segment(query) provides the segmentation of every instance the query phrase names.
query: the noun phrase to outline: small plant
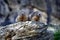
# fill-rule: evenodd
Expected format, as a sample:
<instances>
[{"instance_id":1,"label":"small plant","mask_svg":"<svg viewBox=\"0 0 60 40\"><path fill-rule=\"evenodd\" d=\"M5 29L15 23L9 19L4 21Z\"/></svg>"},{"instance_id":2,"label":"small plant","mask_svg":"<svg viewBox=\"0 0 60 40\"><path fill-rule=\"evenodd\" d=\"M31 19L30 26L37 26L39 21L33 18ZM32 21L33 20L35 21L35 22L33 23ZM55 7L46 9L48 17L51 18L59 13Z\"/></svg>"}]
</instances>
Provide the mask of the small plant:
<instances>
[{"instance_id":1,"label":"small plant","mask_svg":"<svg viewBox=\"0 0 60 40\"><path fill-rule=\"evenodd\" d=\"M58 30L58 31L54 33L54 40L60 40L60 30Z\"/></svg>"}]
</instances>

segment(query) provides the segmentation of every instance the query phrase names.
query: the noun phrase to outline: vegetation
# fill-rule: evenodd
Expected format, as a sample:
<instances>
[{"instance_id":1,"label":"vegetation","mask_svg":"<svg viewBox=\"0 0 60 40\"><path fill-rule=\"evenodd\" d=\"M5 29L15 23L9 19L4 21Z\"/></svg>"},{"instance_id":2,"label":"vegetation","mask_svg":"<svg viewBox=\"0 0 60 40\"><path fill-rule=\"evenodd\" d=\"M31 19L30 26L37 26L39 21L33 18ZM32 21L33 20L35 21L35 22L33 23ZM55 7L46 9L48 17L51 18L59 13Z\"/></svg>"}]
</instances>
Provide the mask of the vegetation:
<instances>
[{"instance_id":1,"label":"vegetation","mask_svg":"<svg viewBox=\"0 0 60 40\"><path fill-rule=\"evenodd\" d=\"M54 33L54 40L60 40L60 30L58 30L58 31Z\"/></svg>"}]
</instances>

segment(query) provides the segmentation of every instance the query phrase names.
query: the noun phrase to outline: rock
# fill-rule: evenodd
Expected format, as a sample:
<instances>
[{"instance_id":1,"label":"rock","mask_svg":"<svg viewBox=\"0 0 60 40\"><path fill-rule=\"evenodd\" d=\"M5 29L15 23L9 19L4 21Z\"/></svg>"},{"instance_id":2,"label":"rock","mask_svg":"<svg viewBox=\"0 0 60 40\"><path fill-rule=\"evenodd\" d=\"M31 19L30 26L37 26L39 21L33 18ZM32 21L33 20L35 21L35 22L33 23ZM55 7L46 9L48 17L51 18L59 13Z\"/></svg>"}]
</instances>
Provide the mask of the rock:
<instances>
[{"instance_id":1,"label":"rock","mask_svg":"<svg viewBox=\"0 0 60 40\"><path fill-rule=\"evenodd\" d=\"M8 14L9 11L8 6L4 1L5 0L0 0L0 14L4 15L4 16Z\"/></svg>"},{"instance_id":2,"label":"rock","mask_svg":"<svg viewBox=\"0 0 60 40\"><path fill-rule=\"evenodd\" d=\"M45 39L48 39L49 40L50 36L48 37L48 35L51 35L52 36L51 34L53 33L50 34L50 33L47 32L47 27L44 26L44 24L42 24L40 22L35 22L35 21L29 21L28 22L26 21L26 22L18 22L18 23L11 24L6 26L5 30L7 30L7 31L5 31L6 34L7 32L12 32L10 33L11 34L11 37L10 37L12 40L23 39L23 40L28 40L29 39L29 40L32 39L32 40L37 40L38 39L38 40L45 40ZM7 34L4 35L4 36L7 35ZM16 34L15 36L14 34ZM40 24L41 24L41 27ZM4 37L1 37L4 38ZM29 24L31 24L29 25ZM12 31L12 30L14 30ZM36 24L37 23L37 24ZM3 36L3 35L2 35ZM8 38L9 38L9 37ZM35 38L35 39L34 39Z\"/></svg>"}]
</instances>

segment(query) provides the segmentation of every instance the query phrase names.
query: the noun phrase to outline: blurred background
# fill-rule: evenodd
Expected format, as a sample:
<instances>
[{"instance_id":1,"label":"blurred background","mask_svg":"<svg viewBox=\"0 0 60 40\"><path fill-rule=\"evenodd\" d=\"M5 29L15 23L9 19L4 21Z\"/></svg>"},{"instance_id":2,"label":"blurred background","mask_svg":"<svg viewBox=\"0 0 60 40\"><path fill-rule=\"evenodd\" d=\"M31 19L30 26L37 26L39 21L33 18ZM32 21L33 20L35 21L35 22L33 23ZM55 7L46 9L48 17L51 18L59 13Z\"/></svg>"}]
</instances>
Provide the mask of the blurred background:
<instances>
[{"instance_id":1,"label":"blurred background","mask_svg":"<svg viewBox=\"0 0 60 40\"><path fill-rule=\"evenodd\" d=\"M0 0L0 25L2 25L3 23L5 24L5 23L8 23L6 25L11 23L14 23L15 22L13 17L16 16L17 13L18 13L18 10L20 10L20 9L22 5L25 5L26 4L27 5L27 3L31 2L32 5L34 5L36 9L40 11L45 13L45 17L46 15L49 16L50 15L49 19L48 20L50 20L50 22L51 24L60 24L60 11L59 10L60 10L60 5L59 4L60 4L60 1L59 0L50 0L48 1L48 0ZM11 15L8 19L7 16ZM9 22L9 19L11 22ZM8 14L9 14L9 15ZM13 15L12 15L13 14Z\"/></svg>"}]
</instances>

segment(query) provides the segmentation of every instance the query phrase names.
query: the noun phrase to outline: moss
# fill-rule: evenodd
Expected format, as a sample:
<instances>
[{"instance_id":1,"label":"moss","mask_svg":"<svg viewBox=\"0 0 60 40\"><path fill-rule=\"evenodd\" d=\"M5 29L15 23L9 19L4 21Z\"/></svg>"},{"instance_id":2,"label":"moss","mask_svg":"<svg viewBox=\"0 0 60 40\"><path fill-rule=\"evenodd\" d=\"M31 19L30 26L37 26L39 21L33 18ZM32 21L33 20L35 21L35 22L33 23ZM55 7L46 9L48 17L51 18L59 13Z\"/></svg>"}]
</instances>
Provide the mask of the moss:
<instances>
[{"instance_id":1,"label":"moss","mask_svg":"<svg viewBox=\"0 0 60 40\"><path fill-rule=\"evenodd\" d=\"M54 40L60 40L60 30L55 33L54 34Z\"/></svg>"}]
</instances>

